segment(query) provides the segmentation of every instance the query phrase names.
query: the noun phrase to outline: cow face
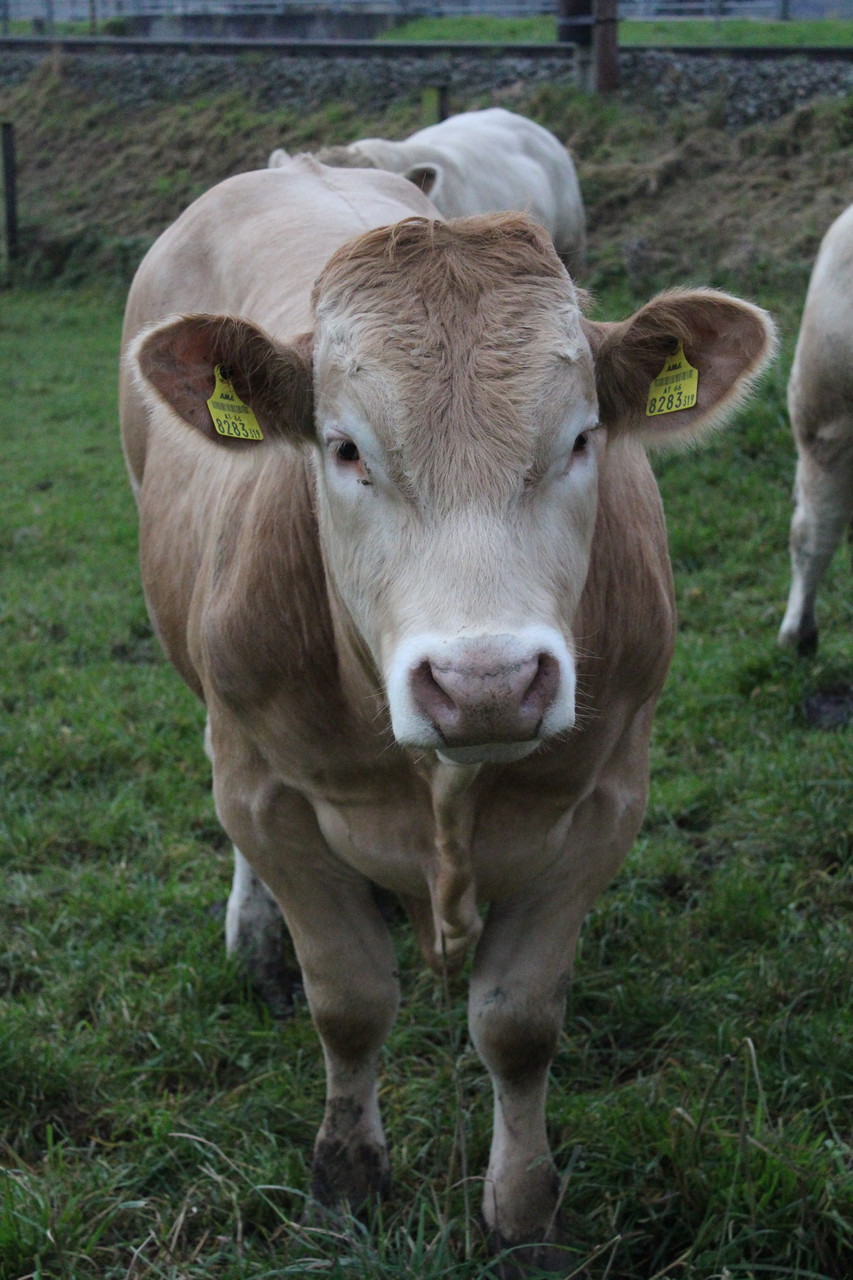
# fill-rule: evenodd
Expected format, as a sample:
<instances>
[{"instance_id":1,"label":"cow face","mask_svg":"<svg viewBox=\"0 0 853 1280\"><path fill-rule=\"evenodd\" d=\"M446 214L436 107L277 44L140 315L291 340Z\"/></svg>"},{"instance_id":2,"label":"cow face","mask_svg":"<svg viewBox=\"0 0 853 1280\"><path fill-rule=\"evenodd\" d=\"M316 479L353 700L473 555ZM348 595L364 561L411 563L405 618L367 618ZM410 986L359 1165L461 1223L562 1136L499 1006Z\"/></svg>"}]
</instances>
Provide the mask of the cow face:
<instances>
[{"instance_id":1,"label":"cow face","mask_svg":"<svg viewBox=\"0 0 853 1280\"><path fill-rule=\"evenodd\" d=\"M598 422L593 362L573 286L544 237L525 221L514 219L431 225L417 220L367 237L335 256L317 284L315 343L316 428L320 450L318 485L322 540L331 576L382 677L396 740L415 749L433 748L452 762L515 759L574 724L573 616L584 584L596 511Z\"/></svg>"},{"instance_id":2,"label":"cow face","mask_svg":"<svg viewBox=\"0 0 853 1280\"><path fill-rule=\"evenodd\" d=\"M314 446L320 535L334 605L388 699L393 734L407 748L435 750L451 763L516 760L574 725L574 616L585 584L596 517L598 470L608 437L628 433L647 439L691 437L735 400L769 353L772 328L758 309L708 290L663 295L621 324L591 324L582 318L577 294L544 233L523 216L502 215L443 224L414 219L362 236L335 253L316 284L314 337L282 347L243 320L195 316L166 324L138 340L132 359L180 416L224 447L265 450L278 435ZM260 446L215 436L207 409L216 363L228 364L238 395L253 407L268 439ZM679 344L699 376L696 403L661 416L646 416L649 387Z\"/></svg>"}]
</instances>

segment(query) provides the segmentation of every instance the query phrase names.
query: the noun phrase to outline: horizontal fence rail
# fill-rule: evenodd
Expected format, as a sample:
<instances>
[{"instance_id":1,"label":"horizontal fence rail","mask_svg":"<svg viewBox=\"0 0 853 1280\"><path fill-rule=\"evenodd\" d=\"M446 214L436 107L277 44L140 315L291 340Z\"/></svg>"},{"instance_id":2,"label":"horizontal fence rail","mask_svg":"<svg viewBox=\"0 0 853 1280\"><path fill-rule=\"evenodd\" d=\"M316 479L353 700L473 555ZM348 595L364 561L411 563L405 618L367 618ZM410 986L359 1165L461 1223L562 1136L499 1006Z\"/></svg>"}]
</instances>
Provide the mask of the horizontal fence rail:
<instances>
[{"instance_id":1,"label":"horizontal fence rail","mask_svg":"<svg viewBox=\"0 0 853 1280\"><path fill-rule=\"evenodd\" d=\"M487 57L501 53L522 58L552 58L564 49L570 54L574 49L572 44L539 43L429 42L380 41L343 39L337 40L218 38L187 36L172 38L125 38L73 36L65 37L14 36L0 39L0 50L65 51L71 53L100 52L129 53L165 53L177 51L205 53L264 52L278 52L289 55L371 56L428 58L437 54L457 54L474 57Z\"/></svg>"},{"instance_id":2,"label":"horizontal fence rail","mask_svg":"<svg viewBox=\"0 0 853 1280\"><path fill-rule=\"evenodd\" d=\"M177 51L205 53L278 52L288 55L362 56L427 58L440 54L457 54L478 58L502 54L524 58L552 58L562 50L571 55L576 47L571 44L547 43L425 42L355 40L257 39L232 37L221 39L187 36L172 38L145 38L12 36L0 39L0 50L63 51L70 53L100 52L129 53L165 53ZM795 57L816 61L853 62L853 46L668 46L635 45L625 48L625 52L653 52L710 59L723 57L746 61L779 60Z\"/></svg>"}]
</instances>

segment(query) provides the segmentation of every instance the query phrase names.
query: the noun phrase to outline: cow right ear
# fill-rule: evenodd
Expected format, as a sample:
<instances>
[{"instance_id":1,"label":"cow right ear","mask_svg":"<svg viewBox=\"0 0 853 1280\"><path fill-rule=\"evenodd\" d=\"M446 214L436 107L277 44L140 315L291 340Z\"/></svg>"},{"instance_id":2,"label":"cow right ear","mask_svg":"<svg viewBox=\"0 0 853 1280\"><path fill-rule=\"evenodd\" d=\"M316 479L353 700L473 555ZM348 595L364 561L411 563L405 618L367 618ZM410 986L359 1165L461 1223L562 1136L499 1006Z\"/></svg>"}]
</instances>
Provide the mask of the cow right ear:
<instances>
[{"instance_id":1,"label":"cow right ear","mask_svg":"<svg viewBox=\"0 0 853 1280\"><path fill-rule=\"evenodd\" d=\"M217 387L217 367L224 372L239 400L251 408L265 439L285 438L295 443L313 439L313 334L301 335L288 345L280 344L249 321L228 316L194 315L174 318L141 332L130 348L128 358L140 381L149 384L182 420L212 440L226 447L251 447L247 441L217 432L208 403Z\"/></svg>"}]
</instances>

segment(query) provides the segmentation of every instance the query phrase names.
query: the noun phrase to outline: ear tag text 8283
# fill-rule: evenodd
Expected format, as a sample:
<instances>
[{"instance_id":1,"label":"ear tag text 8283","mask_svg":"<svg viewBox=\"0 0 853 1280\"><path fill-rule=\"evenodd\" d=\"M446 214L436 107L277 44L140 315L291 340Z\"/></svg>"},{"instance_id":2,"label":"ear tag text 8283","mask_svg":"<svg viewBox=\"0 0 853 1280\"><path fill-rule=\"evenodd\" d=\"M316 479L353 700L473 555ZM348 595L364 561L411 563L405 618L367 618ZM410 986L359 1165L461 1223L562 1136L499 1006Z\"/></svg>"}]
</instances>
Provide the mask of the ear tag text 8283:
<instances>
[{"instance_id":1,"label":"ear tag text 8283","mask_svg":"<svg viewBox=\"0 0 853 1280\"><path fill-rule=\"evenodd\" d=\"M679 341L677 350L667 358L661 371L650 385L646 408L646 416L654 416L691 408L695 406L698 392L698 370L687 362L683 349L683 344Z\"/></svg>"},{"instance_id":2,"label":"ear tag text 8283","mask_svg":"<svg viewBox=\"0 0 853 1280\"><path fill-rule=\"evenodd\" d=\"M254 413L250 407L240 400L230 379L230 370L218 363L215 367L215 386L213 394L207 403L216 432L222 436L244 440L263 440L263 434Z\"/></svg>"}]
</instances>

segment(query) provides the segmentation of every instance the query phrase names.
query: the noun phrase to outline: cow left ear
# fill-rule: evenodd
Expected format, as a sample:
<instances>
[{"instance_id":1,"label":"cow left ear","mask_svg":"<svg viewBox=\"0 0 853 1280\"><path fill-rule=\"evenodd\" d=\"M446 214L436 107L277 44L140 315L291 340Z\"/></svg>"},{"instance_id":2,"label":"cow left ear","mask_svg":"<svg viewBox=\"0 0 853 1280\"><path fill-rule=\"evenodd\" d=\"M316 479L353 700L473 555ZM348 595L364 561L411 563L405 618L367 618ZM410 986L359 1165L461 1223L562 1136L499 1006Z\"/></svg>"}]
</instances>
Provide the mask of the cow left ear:
<instances>
[{"instance_id":1,"label":"cow left ear","mask_svg":"<svg viewBox=\"0 0 853 1280\"><path fill-rule=\"evenodd\" d=\"M600 421L614 433L631 431L651 446L672 444L693 439L722 422L748 394L752 384L776 351L775 327L769 315L758 307L721 292L703 289L666 292L655 298L628 319L617 323L581 321L594 357ZM689 407L678 406L690 399Z\"/></svg>"},{"instance_id":2,"label":"cow left ear","mask_svg":"<svg viewBox=\"0 0 853 1280\"><path fill-rule=\"evenodd\" d=\"M405 171L402 176L412 183L428 197L432 197L438 187L441 176L441 167L433 163L416 165Z\"/></svg>"},{"instance_id":3,"label":"cow left ear","mask_svg":"<svg viewBox=\"0 0 853 1280\"><path fill-rule=\"evenodd\" d=\"M217 443L230 448L251 447L246 441L218 433L208 404L217 386L216 367L223 371L238 398L252 410L265 439L286 438L295 443L313 438L312 334L301 335L288 345L280 344L250 322L230 316L196 315L174 318L142 332L129 349L128 360L135 365L139 379L149 383L183 421Z\"/></svg>"}]
</instances>

